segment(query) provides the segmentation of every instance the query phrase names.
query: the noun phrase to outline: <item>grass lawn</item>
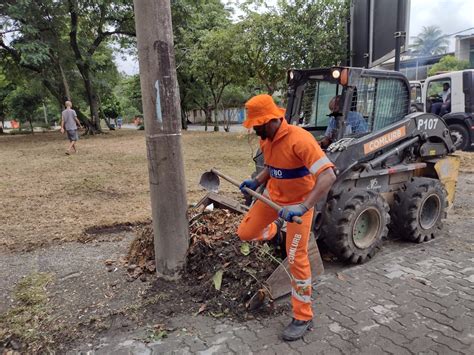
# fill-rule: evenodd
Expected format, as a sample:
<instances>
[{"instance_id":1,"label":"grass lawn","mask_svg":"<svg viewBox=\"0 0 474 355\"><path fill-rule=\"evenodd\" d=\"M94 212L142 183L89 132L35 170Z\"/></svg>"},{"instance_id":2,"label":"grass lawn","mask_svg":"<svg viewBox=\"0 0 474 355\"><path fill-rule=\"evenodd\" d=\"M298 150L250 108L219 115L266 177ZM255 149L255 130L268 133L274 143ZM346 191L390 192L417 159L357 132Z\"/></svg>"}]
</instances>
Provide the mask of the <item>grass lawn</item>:
<instances>
[{"instance_id":1,"label":"grass lawn","mask_svg":"<svg viewBox=\"0 0 474 355\"><path fill-rule=\"evenodd\" d=\"M95 226L140 222L150 218L150 201L144 131L122 130L110 132L100 136L80 139L77 145L78 154L69 156L65 155L67 144L65 137L59 133L39 133L32 135L0 136L0 194L1 198L0 249L26 250L58 242L76 240L82 236L87 228ZM255 136L239 133L183 132L183 143L188 203L196 203L205 193L198 185L200 175L209 168L216 167L238 180L248 177L254 169L252 158L258 143ZM221 182L222 190L229 195L240 196L237 189L225 182Z\"/></svg>"}]
</instances>

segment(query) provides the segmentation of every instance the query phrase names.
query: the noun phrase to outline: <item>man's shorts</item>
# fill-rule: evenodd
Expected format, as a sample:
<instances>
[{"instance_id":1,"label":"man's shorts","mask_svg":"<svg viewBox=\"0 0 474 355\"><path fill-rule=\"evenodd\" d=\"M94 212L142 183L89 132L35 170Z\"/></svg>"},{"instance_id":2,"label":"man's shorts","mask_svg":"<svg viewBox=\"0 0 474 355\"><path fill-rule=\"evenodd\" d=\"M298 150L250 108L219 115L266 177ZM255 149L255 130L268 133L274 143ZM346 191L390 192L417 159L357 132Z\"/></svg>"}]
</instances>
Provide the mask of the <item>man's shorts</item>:
<instances>
[{"instance_id":1,"label":"man's shorts","mask_svg":"<svg viewBox=\"0 0 474 355\"><path fill-rule=\"evenodd\" d=\"M77 141L78 139L78 135L77 130L67 130L67 136L70 141Z\"/></svg>"}]
</instances>

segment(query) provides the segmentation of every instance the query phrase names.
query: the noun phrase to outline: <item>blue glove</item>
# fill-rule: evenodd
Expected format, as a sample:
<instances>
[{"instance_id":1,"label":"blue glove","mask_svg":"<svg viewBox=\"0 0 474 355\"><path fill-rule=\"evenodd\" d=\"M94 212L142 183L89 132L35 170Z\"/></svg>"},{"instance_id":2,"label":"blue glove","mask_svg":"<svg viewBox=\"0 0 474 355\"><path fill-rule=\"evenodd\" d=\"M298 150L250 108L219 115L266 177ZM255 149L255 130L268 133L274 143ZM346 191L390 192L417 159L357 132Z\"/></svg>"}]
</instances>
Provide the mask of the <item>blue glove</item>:
<instances>
[{"instance_id":1,"label":"blue glove","mask_svg":"<svg viewBox=\"0 0 474 355\"><path fill-rule=\"evenodd\" d=\"M292 222L294 216L301 216L305 214L308 210L308 209L305 205L301 204L296 204L298 205L294 205L284 206L279 212L279 216L283 218L284 220L288 222Z\"/></svg>"},{"instance_id":2,"label":"blue glove","mask_svg":"<svg viewBox=\"0 0 474 355\"><path fill-rule=\"evenodd\" d=\"M240 185L240 189L242 193L246 194L246 192L244 190L245 187L255 191L259 186L260 185L257 179L246 179L248 180L244 180Z\"/></svg>"}]
</instances>

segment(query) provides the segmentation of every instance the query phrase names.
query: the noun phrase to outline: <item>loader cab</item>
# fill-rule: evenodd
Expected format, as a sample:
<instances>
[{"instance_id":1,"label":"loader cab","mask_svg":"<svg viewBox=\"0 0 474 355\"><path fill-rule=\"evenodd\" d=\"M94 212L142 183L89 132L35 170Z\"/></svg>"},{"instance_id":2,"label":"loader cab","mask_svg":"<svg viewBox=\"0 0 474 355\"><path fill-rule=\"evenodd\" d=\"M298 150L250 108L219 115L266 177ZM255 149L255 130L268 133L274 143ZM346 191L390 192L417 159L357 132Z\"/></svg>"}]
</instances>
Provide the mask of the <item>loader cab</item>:
<instances>
[{"instance_id":1,"label":"loader cab","mask_svg":"<svg viewBox=\"0 0 474 355\"><path fill-rule=\"evenodd\" d=\"M344 67L332 67L330 68L299 70L290 70L288 74L288 101L286 117L287 121L293 124L297 124L309 131L320 141L327 137L333 142L345 138L357 138L382 129L400 120L409 113L410 101L410 86L404 75L397 72ZM339 102L338 112L331 112L330 103L334 98L338 98Z\"/></svg>"},{"instance_id":2,"label":"loader cab","mask_svg":"<svg viewBox=\"0 0 474 355\"><path fill-rule=\"evenodd\" d=\"M474 147L474 69L467 69L467 70L444 73L432 76L427 78L422 89L422 100L424 104L424 112L433 113L437 114L443 117L444 121L448 124L454 144L458 150L468 150ZM442 94L443 90L443 86L449 85L450 92L448 109L438 110L443 100Z\"/></svg>"}]
</instances>

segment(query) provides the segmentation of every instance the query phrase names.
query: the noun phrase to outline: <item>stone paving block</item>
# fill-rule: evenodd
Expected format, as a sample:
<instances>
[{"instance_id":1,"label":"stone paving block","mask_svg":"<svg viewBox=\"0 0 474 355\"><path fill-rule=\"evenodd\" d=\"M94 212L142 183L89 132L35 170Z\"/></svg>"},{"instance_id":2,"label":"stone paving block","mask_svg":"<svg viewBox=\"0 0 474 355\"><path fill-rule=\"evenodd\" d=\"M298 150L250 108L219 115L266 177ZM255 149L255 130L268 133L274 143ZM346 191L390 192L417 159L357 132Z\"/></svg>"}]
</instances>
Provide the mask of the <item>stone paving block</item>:
<instances>
[{"instance_id":1,"label":"stone paving block","mask_svg":"<svg viewBox=\"0 0 474 355\"><path fill-rule=\"evenodd\" d=\"M434 342L445 345L449 348L454 351L460 352L464 352L468 350L469 346L460 342L459 340L451 337L447 337L439 331L435 331L427 335L428 337L432 338Z\"/></svg>"},{"instance_id":2,"label":"stone paving block","mask_svg":"<svg viewBox=\"0 0 474 355\"><path fill-rule=\"evenodd\" d=\"M278 355L276 351L271 348L267 348L263 350L258 352L259 354L264 355Z\"/></svg>"},{"instance_id":3,"label":"stone paving block","mask_svg":"<svg viewBox=\"0 0 474 355\"><path fill-rule=\"evenodd\" d=\"M445 315L443 311L446 311L446 308L442 306L438 303L433 302L429 302L425 299L424 298L415 296L414 302L419 306L426 308L432 311L433 312L439 312L444 314Z\"/></svg>"},{"instance_id":4,"label":"stone paving block","mask_svg":"<svg viewBox=\"0 0 474 355\"><path fill-rule=\"evenodd\" d=\"M463 279L459 278L450 278L448 282L447 281L448 285L452 285L455 288L463 291L467 294L473 296L474 296L474 291L472 282L468 280Z\"/></svg>"},{"instance_id":5,"label":"stone paving block","mask_svg":"<svg viewBox=\"0 0 474 355\"><path fill-rule=\"evenodd\" d=\"M471 309L471 310L474 309L474 297L462 291L458 290L458 292L457 294L459 299L460 299L468 302L463 302L464 306L465 306Z\"/></svg>"},{"instance_id":6,"label":"stone paving block","mask_svg":"<svg viewBox=\"0 0 474 355\"><path fill-rule=\"evenodd\" d=\"M193 351L199 351L204 350L208 348L208 346L207 342L203 341L203 340L196 336L191 336L184 338L184 343L191 349L193 349Z\"/></svg>"},{"instance_id":7,"label":"stone paving block","mask_svg":"<svg viewBox=\"0 0 474 355\"><path fill-rule=\"evenodd\" d=\"M383 349L387 352L398 355L411 355L410 351L406 348L398 345L392 342L391 339L380 336L375 340L375 344L377 345Z\"/></svg>"},{"instance_id":8,"label":"stone paving block","mask_svg":"<svg viewBox=\"0 0 474 355\"><path fill-rule=\"evenodd\" d=\"M170 353L175 350L180 349L185 347L184 343L184 340L178 339L164 339L164 340L148 344L148 347L152 350L152 354L157 354Z\"/></svg>"},{"instance_id":9,"label":"stone paving block","mask_svg":"<svg viewBox=\"0 0 474 355\"><path fill-rule=\"evenodd\" d=\"M433 331L439 332L446 336L457 340L466 345L473 344L474 334L472 334L474 322L471 318L463 318L461 324L457 324L455 329L453 326L446 326L432 320L427 320L425 323L426 327ZM456 328L460 329L462 330L457 330ZM468 339L466 339L466 334L467 336Z\"/></svg>"},{"instance_id":10,"label":"stone paving block","mask_svg":"<svg viewBox=\"0 0 474 355\"><path fill-rule=\"evenodd\" d=\"M225 355L229 354L233 354L233 352L229 350L225 344L221 344L217 345L214 345L203 351L199 351L195 353L198 355L221 355L221 354Z\"/></svg>"},{"instance_id":11,"label":"stone paving block","mask_svg":"<svg viewBox=\"0 0 474 355\"><path fill-rule=\"evenodd\" d=\"M328 342L324 340L325 341L320 341L316 343L313 343L307 344L299 348L298 347L298 352L303 355L312 355L317 354L326 355L342 355L343 353L338 349L333 346Z\"/></svg>"},{"instance_id":12,"label":"stone paving block","mask_svg":"<svg viewBox=\"0 0 474 355\"><path fill-rule=\"evenodd\" d=\"M417 312L427 318L435 321L443 325L450 326L448 327L453 327L453 320L440 313L437 313L423 307L422 307L418 309L417 308ZM455 329L458 330L463 330L461 329Z\"/></svg>"},{"instance_id":13,"label":"stone paving block","mask_svg":"<svg viewBox=\"0 0 474 355\"><path fill-rule=\"evenodd\" d=\"M389 339L394 343L398 345L402 346L406 345L409 341L409 340L404 334L396 332L389 328L388 326L384 325L380 325L380 327L376 330L378 334L385 337Z\"/></svg>"},{"instance_id":14,"label":"stone paving block","mask_svg":"<svg viewBox=\"0 0 474 355\"><path fill-rule=\"evenodd\" d=\"M353 343L340 337L341 336L335 336L327 339L330 345L331 345L339 350L344 354L348 354L352 352L354 349L354 347Z\"/></svg>"},{"instance_id":15,"label":"stone paving block","mask_svg":"<svg viewBox=\"0 0 474 355\"><path fill-rule=\"evenodd\" d=\"M190 353L189 348L185 346L182 344L176 344L173 346L169 346L172 344L161 344L159 345L149 345L152 351L151 355L166 354L171 354L175 353L175 355L177 351L181 351L181 354L185 354L187 350L187 354L189 354Z\"/></svg>"},{"instance_id":16,"label":"stone paving block","mask_svg":"<svg viewBox=\"0 0 474 355\"><path fill-rule=\"evenodd\" d=\"M307 343L314 342L318 342L322 339L326 339L334 335L332 331L329 329L328 324L324 324L326 325L319 327L321 328L313 328L312 330L307 332L304 337L304 341Z\"/></svg>"},{"instance_id":17,"label":"stone paving block","mask_svg":"<svg viewBox=\"0 0 474 355\"><path fill-rule=\"evenodd\" d=\"M434 294L430 292L414 292L412 295L415 297L424 299L428 302L436 304L447 309L451 307L455 306L459 304L456 300L456 298L451 298L447 297L441 298Z\"/></svg>"},{"instance_id":18,"label":"stone paving block","mask_svg":"<svg viewBox=\"0 0 474 355\"><path fill-rule=\"evenodd\" d=\"M357 310L356 310L352 308L347 305L344 305L339 302L331 301L330 301L326 303L331 309L336 310L342 314L350 318L352 318L351 316L357 313Z\"/></svg>"},{"instance_id":19,"label":"stone paving block","mask_svg":"<svg viewBox=\"0 0 474 355\"><path fill-rule=\"evenodd\" d=\"M138 341L126 341L114 346L102 348L93 352L95 354L109 354L111 353L119 355L130 355L134 354L139 355L152 355L152 350L142 343Z\"/></svg>"},{"instance_id":20,"label":"stone paving block","mask_svg":"<svg viewBox=\"0 0 474 355\"><path fill-rule=\"evenodd\" d=\"M331 332L337 335L342 339L346 341L348 341L352 339L357 337L357 334L351 329L344 326L337 322L334 322L328 325Z\"/></svg>"},{"instance_id":21,"label":"stone paving block","mask_svg":"<svg viewBox=\"0 0 474 355\"><path fill-rule=\"evenodd\" d=\"M343 327L348 328L356 325L357 323L355 322L350 318L340 313L337 309L333 309L333 311L332 312L327 314L328 318L337 323L341 324Z\"/></svg>"},{"instance_id":22,"label":"stone paving block","mask_svg":"<svg viewBox=\"0 0 474 355\"><path fill-rule=\"evenodd\" d=\"M406 348L410 350L412 353L417 354L427 351L431 348L437 346L437 344L433 342L434 341L430 338L426 336L419 336L414 339L407 344L406 343Z\"/></svg>"},{"instance_id":23,"label":"stone paving block","mask_svg":"<svg viewBox=\"0 0 474 355\"><path fill-rule=\"evenodd\" d=\"M258 330L252 330L248 328L244 328L246 329L242 329L234 330L234 334L238 337L244 342L250 342L259 340L259 339L256 335L256 331Z\"/></svg>"},{"instance_id":24,"label":"stone paving block","mask_svg":"<svg viewBox=\"0 0 474 355\"><path fill-rule=\"evenodd\" d=\"M245 342L244 342L239 338L235 338L228 340L226 343L227 347L232 351L237 354L247 354L251 353L251 347Z\"/></svg>"}]
</instances>

